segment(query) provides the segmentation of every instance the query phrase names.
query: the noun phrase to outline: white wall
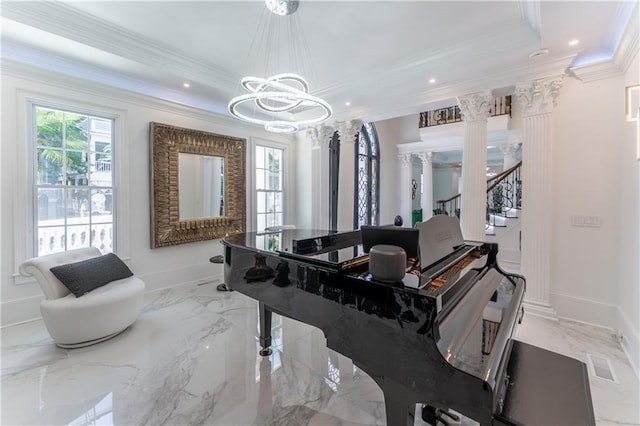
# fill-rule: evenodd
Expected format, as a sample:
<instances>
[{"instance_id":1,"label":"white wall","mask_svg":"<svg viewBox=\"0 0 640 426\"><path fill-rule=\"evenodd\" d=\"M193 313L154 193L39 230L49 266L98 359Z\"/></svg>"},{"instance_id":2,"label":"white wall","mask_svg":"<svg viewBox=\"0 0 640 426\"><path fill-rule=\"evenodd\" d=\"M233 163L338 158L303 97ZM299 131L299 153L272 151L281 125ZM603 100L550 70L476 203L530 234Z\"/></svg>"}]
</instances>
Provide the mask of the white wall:
<instances>
[{"instance_id":1,"label":"white wall","mask_svg":"<svg viewBox=\"0 0 640 426\"><path fill-rule=\"evenodd\" d=\"M199 110L91 83L2 61L2 138L0 166L2 180L0 220L1 237L0 286L2 305L1 325L5 325L38 317L41 292L36 283L16 276L17 265L25 253L14 253L16 243L24 242L27 236L23 234L20 223L26 220L18 215L26 209L28 188L16 186L28 172L28 164L18 162L24 157L27 142L24 121L27 107L22 101L29 96L62 104L116 111L122 126L119 136L127 180L120 183L121 194L128 194L120 202L120 209L126 217L118 217L119 223L127 227L119 231L123 236L118 243L118 253L123 255L131 269L146 282L148 290L189 282L205 281L222 277L222 267L208 262L209 257L221 253L222 246L218 240L154 249L150 249L150 224L149 121L157 122L218 133L247 139L247 144L256 137L278 141L283 144L292 144L293 138L275 135L254 127L247 127L234 120ZM296 183L294 167L291 178Z\"/></svg>"},{"instance_id":2,"label":"white wall","mask_svg":"<svg viewBox=\"0 0 640 426\"><path fill-rule=\"evenodd\" d=\"M442 167L442 168L433 168L434 192L434 209L436 206L435 202L439 200L445 200L459 193L459 183L461 172L461 168Z\"/></svg>"},{"instance_id":3,"label":"white wall","mask_svg":"<svg viewBox=\"0 0 640 426\"><path fill-rule=\"evenodd\" d=\"M393 120L386 120L375 123L380 145L380 224L392 224L396 215L401 214L398 207L400 204L400 190L410 191L410 188L399 188L398 182L400 181L400 169L396 144L406 142L397 136L410 131L404 128L404 124L417 127L418 123L414 123L410 120L404 120L397 119ZM410 223L410 218L404 218L405 225Z\"/></svg>"},{"instance_id":4,"label":"white wall","mask_svg":"<svg viewBox=\"0 0 640 426\"><path fill-rule=\"evenodd\" d=\"M624 121L619 151L619 180L620 184L618 206L619 221L622 228L620 235L619 268L619 280L617 328L622 333L624 345L634 366L636 373L640 372L640 160L637 159L636 144L640 143L640 123ZM640 83L640 69L638 54L624 76L624 87Z\"/></svg>"},{"instance_id":5,"label":"white wall","mask_svg":"<svg viewBox=\"0 0 640 426\"><path fill-rule=\"evenodd\" d=\"M615 326L615 314L618 301L619 288L627 284L620 281L618 263L621 250L619 239L625 225L619 222L620 210L620 188L623 183L619 173L624 113L624 91L621 77L583 83L574 78L566 78L558 98L558 106L555 112L556 128L553 164L554 204L552 222L554 226L551 287L552 305L561 316L611 327ZM598 216L602 218L602 226L597 228L571 226L572 215Z\"/></svg>"}]
</instances>

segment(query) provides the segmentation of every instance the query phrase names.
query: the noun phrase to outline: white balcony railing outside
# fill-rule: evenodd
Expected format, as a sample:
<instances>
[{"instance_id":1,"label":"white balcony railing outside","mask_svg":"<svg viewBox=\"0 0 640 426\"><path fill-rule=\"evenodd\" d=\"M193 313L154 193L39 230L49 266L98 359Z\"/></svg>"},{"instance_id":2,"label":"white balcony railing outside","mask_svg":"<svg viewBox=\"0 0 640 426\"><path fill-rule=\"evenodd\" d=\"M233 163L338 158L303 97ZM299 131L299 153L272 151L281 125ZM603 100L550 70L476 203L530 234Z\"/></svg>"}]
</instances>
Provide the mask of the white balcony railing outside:
<instances>
[{"instance_id":1,"label":"white balcony railing outside","mask_svg":"<svg viewBox=\"0 0 640 426\"><path fill-rule=\"evenodd\" d=\"M63 219L49 220L40 221L38 229L38 256L50 254L78 248L94 246L100 249L104 253L108 253L113 251L113 224L111 215L103 215L99 217L100 223L93 223L89 224L86 217L76 218L69 218L67 222L66 233Z\"/></svg>"}]
</instances>

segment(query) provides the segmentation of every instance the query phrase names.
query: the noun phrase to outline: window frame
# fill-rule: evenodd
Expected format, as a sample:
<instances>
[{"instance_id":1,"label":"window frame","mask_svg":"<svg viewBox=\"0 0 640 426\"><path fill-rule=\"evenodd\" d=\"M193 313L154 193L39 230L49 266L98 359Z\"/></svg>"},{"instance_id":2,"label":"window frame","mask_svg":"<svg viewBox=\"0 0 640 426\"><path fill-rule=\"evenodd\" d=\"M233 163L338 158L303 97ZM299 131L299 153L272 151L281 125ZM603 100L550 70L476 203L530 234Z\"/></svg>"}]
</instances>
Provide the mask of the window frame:
<instances>
[{"instance_id":1,"label":"window frame","mask_svg":"<svg viewBox=\"0 0 640 426\"><path fill-rule=\"evenodd\" d=\"M250 180L248 187L251 191L251 197L246 197L250 199L251 205L248 211L251 212L248 225L249 230L262 233L264 229L257 229L257 202L258 194L256 174L257 167L256 150L258 146L268 148L282 150L282 197L283 219L283 224L288 224L291 222L290 193L293 189L291 182L292 171L291 170L291 160L290 145L265 139L259 138L252 138L250 155L247 156L249 161L251 171L247 175Z\"/></svg>"},{"instance_id":2,"label":"window frame","mask_svg":"<svg viewBox=\"0 0 640 426\"><path fill-rule=\"evenodd\" d=\"M79 189L88 190L90 194L94 189L110 189L112 196L112 212L111 216L112 236L112 252L117 248L117 223L115 215L117 204L117 189L114 184L115 180L115 164L114 157L110 154L111 160L110 174L111 186L90 185L88 180L86 185L69 185L68 180L60 184L54 184L38 183L38 151L41 146L36 142L37 118L37 110L42 109L55 111L64 114L73 114L103 121L110 121L111 125L110 140L111 149L115 151L115 141L113 129L115 124L115 119L86 113L83 111L55 108L46 105L33 103L31 112L32 124L30 144L34 154L31 166L31 194L33 202L33 208L31 217L32 236L31 249L34 255L44 255L48 253L39 253L39 233L41 228L39 220L39 200L38 193L40 189L62 190L65 199L64 204L65 209L63 226L67 235L71 226L68 222L68 191L72 189ZM91 166L91 154L95 154L97 162L98 151L91 149L91 136L87 140L87 148L86 153L88 157L84 164ZM91 202L89 202L89 241L91 247L91 228L100 222L94 222L91 210ZM59 150L64 154L70 152L82 152L69 148L63 143ZM87 129L88 133L96 132L90 128L98 120L93 120L88 123ZM63 174L68 178L67 167L63 165ZM68 245L63 251L69 250ZM67 241L65 237L65 246Z\"/></svg>"},{"instance_id":3,"label":"window frame","mask_svg":"<svg viewBox=\"0 0 640 426\"><path fill-rule=\"evenodd\" d=\"M25 284L33 282L32 277L23 277L18 273L19 265L25 260L36 256L37 226L36 222L37 202L34 189L36 180L34 164L37 159L37 148L34 140L36 127L35 106L68 111L81 111L85 114L113 120L112 135L112 160L115 165L112 184L114 193L113 200L114 241L113 252L126 261L130 259L130 214L127 210L126 206L130 191L128 186L121 183L128 182L129 168L124 129L126 128L126 111L107 106L99 106L80 101L45 95L20 89L16 91L17 108L16 127L16 159L17 169L25 172L16 173L15 190L13 194L14 234L14 271L13 276L15 284ZM21 192L19 188L26 189Z\"/></svg>"},{"instance_id":4,"label":"window frame","mask_svg":"<svg viewBox=\"0 0 640 426\"><path fill-rule=\"evenodd\" d=\"M353 219L354 229L359 229L362 224L373 225L379 225L380 195L380 151L379 140L374 123L363 123L356 137L356 142L354 152L354 214ZM359 203L360 205L359 189L360 177L359 173L360 147L362 138L366 141L366 152L367 166L368 184L367 189L369 202L367 208L367 217L364 223L361 224L359 220ZM365 126L370 126L372 138L371 138ZM372 197L372 181L375 186L375 192ZM375 163L375 174L373 170L373 163ZM372 155L372 148L376 152ZM372 199L375 199L375 203L372 203Z\"/></svg>"}]
</instances>

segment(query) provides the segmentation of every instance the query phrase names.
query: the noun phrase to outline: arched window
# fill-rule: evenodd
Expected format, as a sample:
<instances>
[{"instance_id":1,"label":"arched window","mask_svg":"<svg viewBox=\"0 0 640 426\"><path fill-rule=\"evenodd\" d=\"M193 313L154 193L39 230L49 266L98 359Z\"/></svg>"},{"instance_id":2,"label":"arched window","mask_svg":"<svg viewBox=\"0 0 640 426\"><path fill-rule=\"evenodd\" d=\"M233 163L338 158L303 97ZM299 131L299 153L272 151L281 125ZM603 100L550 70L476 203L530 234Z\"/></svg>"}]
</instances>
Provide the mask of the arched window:
<instances>
[{"instance_id":1,"label":"arched window","mask_svg":"<svg viewBox=\"0 0 640 426\"><path fill-rule=\"evenodd\" d=\"M364 123L361 128L357 136L357 151L355 157L355 172L354 229L359 229L361 225L379 225L379 172L380 168L379 157L379 146L377 134L373 123Z\"/></svg>"}]
</instances>

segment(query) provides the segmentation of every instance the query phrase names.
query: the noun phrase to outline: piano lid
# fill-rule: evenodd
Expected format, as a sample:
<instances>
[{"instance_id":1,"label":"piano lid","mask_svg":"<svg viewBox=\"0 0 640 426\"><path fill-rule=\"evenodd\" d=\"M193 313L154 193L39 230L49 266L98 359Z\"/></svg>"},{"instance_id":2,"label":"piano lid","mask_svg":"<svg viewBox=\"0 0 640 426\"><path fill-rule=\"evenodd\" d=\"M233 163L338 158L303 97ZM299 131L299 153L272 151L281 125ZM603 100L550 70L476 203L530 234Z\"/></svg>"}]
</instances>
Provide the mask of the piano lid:
<instances>
[{"instance_id":1,"label":"piano lid","mask_svg":"<svg viewBox=\"0 0 640 426\"><path fill-rule=\"evenodd\" d=\"M459 220L456 216L437 215L424 222L420 222L415 225L419 232L420 261L423 269L431 265L455 252L458 248L465 245L460 226Z\"/></svg>"}]
</instances>

